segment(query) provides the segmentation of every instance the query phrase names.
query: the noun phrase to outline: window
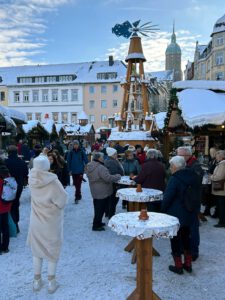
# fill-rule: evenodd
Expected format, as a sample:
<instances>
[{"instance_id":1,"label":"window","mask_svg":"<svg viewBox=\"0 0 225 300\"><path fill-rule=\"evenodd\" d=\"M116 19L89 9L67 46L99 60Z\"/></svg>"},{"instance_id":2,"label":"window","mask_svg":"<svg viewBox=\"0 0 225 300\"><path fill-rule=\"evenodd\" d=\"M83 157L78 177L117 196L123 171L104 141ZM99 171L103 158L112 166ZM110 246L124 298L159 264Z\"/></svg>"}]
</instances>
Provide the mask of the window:
<instances>
[{"instance_id":1,"label":"window","mask_svg":"<svg viewBox=\"0 0 225 300\"><path fill-rule=\"evenodd\" d=\"M216 52L215 59L215 63L216 65L220 65L224 63L223 53L221 52L217 53Z\"/></svg>"},{"instance_id":2,"label":"window","mask_svg":"<svg viewBox=\"0 0 225 300\"><path fill-rule=\"evenodd\" d=\"M107 101L105 100L101 100L101 108L107 108Z\"/></svg>"},{"instance_id":3,"label":"window","mask_svg":"<svg viewBox=\"0 0 225 300\"><path fill-rule=\"evenodd\" d=\"M95 100L90 100L89 103L89 109L93 109L95 106Z\"/></svg>"},{"instance_id":4,"label":"window","mask_svg":"<svg viewBox=\"0 0 225 300\"><path fill-rule=\"evenodd\" d=\"M18 77L17 80L18 83L32 83L32 77Z\"/></svg>"},{"instance_id":5,"label":"window","mask_svg":"<svg viewBox=\"0 0 225 300\"><path fill-rule=\"evenodd\" d=\"M117 78L117 73L115 72L107 72L105 73L97 73L97 79L103 80L112 79L113 79Z\"/></svg>"},{"instance_id":6,"label":"window","mask_svg":"<svg viewBox=\"0 0 225 300\"><path fill-rule=\"evenodd\" d=\"M23 102L28 103L29 101L29 91L24 91L23 94Z\"/></svg>"},{"instance_id":7,"label":"window","mask_svg":"<svg viewBox=\"0 0 225 300\"><path fill-rule=\"evenodd\" d=\"M215 80L224 80L224 72L217 72L215 75Z\"/></svg>"},{"instance_id":8,"label":"window","mask_svg":"<svg viewBox=\"0 0 225 300\"><path fill-rule=\"evenodd\" d=\"M62 93L61 91L62 94L61 93L62 98L63 103L64 102L67 102L68 100L68 90L62 90Z\"/></svg>"},{"instance_id":9,"label":"window","mask_svg":"<svg viewBox=\"0 0 225 300\"><path fill-rule=\"evenodd\" d=\"M223 36L221 36L217 38L216 41L216 46L224 45L223 44Z\"/></svg>"},{"instance_id":10,"label":"window","mask_svg":"<svg viewBox=\"0 0 225 300\"><path fill-rule=\"evenodd\" d=\"M33 92L32 90L33 96L33 102L38 102L39 100L39 91L38 90L34 90Z\"/></svg>"},{"instance_id":11,"label":"window","mask_svg":"<svg viewBox=\"0 0 225 300\"><path fill-rule=\"evenodd\" d=\"M205 77L206 69L205 63L202 63L201 66L201 77Z\"/></svg>"},{"instance_id":12,"label":"window","mask_svg":"<svg viewBox=\"0 0 225 300\"><path fill-rule=\"evenodd\" d=\"M94 123L95 121L95 116L93 115L89 115L89 121L90 123Z\"/></svg>"},{"instance_id":13,"label":"window","mask_svg":"<svg viewBox=\"0 0 225 300\"><path fill-rule=\"evenodd\" d=\"M5 93L6 92L2 91L0 93L0 101L5 101Z\"/></svg>"},{"instance_id":14,"label":"window","mask_svg":"<svg viewBox=\"0 0 225 300\"><path fill-rule=\"evenodd\" d=\"M52 115L52 119L56 122L58 122L58 117L59 113L57 112L53 112Z\"/></svg>"},{"instance_id":15,"label":"window","mask_svg":"<svg viewBox=\"0 0 225 300\"><path fill-rule=\"evenodd\" d=\"M27 114L27 118L28 122L30 120L32 120L32 113L27 113L26 116Z\"/></svg>"},{"instance_id":16,"label":"window","mask_svg":"<svg viewBox=\"0 0 225 300\"><path fill-rule=\"evenodd\" d=\"M47 76L46 81L49 82L56 82L56 76Z\"/></svg>"},{"instance_id":17,"label":"window","mask_svg":"<svg viewBox=\"0 0 225 300\"><path fill-rule=\"evenodd\" d=\"M35 113L35 120L41 121L41 113Z\"/></svg>"},{"instance_id":18,"label":"window","mask_svg":"<svg viewBox=\"0 0 225 300\"><path fill-rule=\"evenodd\" d=\"M72 113L71 116L71 121L72 123L76 123L77 121L77 113Z\"/></svg>"},{"instance_id":19,"label":"window","mask_svg":"<svg viewBox=\"0 0 225 300\"><path fill-rule=\"evenodd\" d=\"M107 92L107 88L104 84L102 87L101 85L101 93L104 94Z\"/></svg>"},{"instance_id":20,"label":"window","mask_svg":"<svg viewBox=\"0 0 225 300\"><path fill-rule=\"evenodd\" d=\"M18 92L14 92L14 102L16 103L20 102L20 93Z\"/></svg>"},{"instance_id":21,"label":"window","mask_svg":"<svg viewBox=\"0 0 225 300\"><path fill-rule=\"evenodd\" d=\"M207 71L210 71L210 58L207 63Z\"/></svg>"},{"instance_id":22,"label":"window","mask_svg":"<svg viewBox=\"0 0 225 300\"><path fill-rule=\"evenodd\" d=\"M71 92L71 101L78 101L78 89L72 89Z\"/></svg>"},{"instance_id":23,"label":"window","mask_svg":"<svg viewBox=\"0 0 225 300\"><path fill-rule=\"evenodd\" d=\"M62 123L68 123L68 113L66 112L62 112L61 115Z\"/></svg>"},{"instance_id":24,"label":"window","mask_svg":"<svg viewBox=\"0 0 225 300\"><path fill-rule=\"evenodd\" d=\"M58 100L58 91L59 90L56 89L52 90L52 100L53 102L57 102Z\"/></svg>"},{"instance_id":25,"label":"window","mask_svg":"<svg viewBox=\"0 0 225 300\"><path fill-rule=\"evenodd\" d=\"M118 106L118 100L116 100L114 99L112 104L113 108L119 107Z\"/></svg>"},{"instance_id":26,"label":"window","mask_svg":"<svg viewBox=\"0 0 225 300\"><path fill-rule=\"evenodd\" d=\"M43 77L35 77L35 83L41 83L45 82L45 78Z\"/></svg>"},{"instance_id":27,"label":"window","mask_svg":"<svg viewBox=\"0 0 225 300\"><path fill-rule=\"evenodd\" d=\"M48 90L42 90L42 102L48 102Z\"/></svg>"},{"instance_id":28,"label":"window","mask_svg":"<svg viewBox=\"0 0 225 300\"><path fill-rule=\"evenodd\" d=\"M101 122L103 123L107 121L107 116L103 114L102 116L101 114Z\"/></svg>"},{"instance_id":29,"label":"window","mask_svg":"<svg viewBox=\"0 0 225 300\"><path fill-rule=\"evenodd\" d=\"M71 81L75 79L75 76L69 75L61 75L63 76L59 76L59 80L60 82L65 81Z\"/></svg>"},{"instance_id":30,"label":"window","mask_svg":"<svg viewBox=\"0 0 225 300\"><path fill-rule=\"evenodd\" d=\"M89 86L89 92L90 94L94 94L95 92L95 87L93 86Z\"/></svg>"},{"instance_id":31,"label":"window","mask_svg":"<svg viewBox=\"0 0 225 300\"><path fill-rule=\"evenodd\" d=\"M113 93L118 92L118 85L113 85Z\"/></svg>"}]
</instances>

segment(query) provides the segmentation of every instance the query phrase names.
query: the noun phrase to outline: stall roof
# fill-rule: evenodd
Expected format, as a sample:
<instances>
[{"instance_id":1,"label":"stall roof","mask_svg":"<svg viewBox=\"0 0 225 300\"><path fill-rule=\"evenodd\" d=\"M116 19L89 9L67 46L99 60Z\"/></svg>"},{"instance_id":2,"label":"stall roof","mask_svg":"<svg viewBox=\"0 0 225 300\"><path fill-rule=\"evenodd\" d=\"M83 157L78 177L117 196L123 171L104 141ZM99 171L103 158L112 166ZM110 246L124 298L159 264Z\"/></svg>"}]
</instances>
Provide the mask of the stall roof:
<instances>
[{"instance_id":1,"label":"stall roof","mask_svg":"<svg viewBox=\"0 0 225 300\"><path fill-rule=\"evenodd\" d=\"M149 132L143 131L138 131L126 132L112 131L108 139L110 141L117 141L122 140L126 141L139 140L144 140L146 141L153 140L155 139L150 136L149 137Z\"/></svg>"},{"instance_id":2,"label":"stall roof","mask_svg":"<svg viewBox=\"0 0 225 300\"><path fill-rule=\"evenodd\" d=\"M4 116L8 116L7 117L19 122L26 123L27 119L25 114L21 112L14 109L8 108L4 106L0 106L0 114Z\"/></svg>"},{"instance_id":3,"label":"stall roof","mask_svg":"<svg viewBox=\"0 0 225 300\"><path fill-rule=\"evenodd\" d=\"M167 113L168 112L161 112L159 113L158 113L154 115L157 127L160 129L163 129L164 127L164 121L166 117Z\"/></svg>"},{"instance_id":4,"label":"stall roof","mask_svg":"<svg viewBox=\"0 0 225 300\"><path fill-rule=\"evenodd\" d=\"M28 124L23 124L22 126L25 133L27 133L33 129L34 128L38 126L38 125L42 127L44 131L45 130L48 134L49 133L40 122L41 121L35 120L30 120L26 123Z\"/></svg>"},{"instance_id":5,"label":"stall roof","mask_svg":"<svg viewBox=\"0 0 225 300\"><path fill-rule=\"evenodd\" d=\"M187 81L182 81L174 82L173 84L173 88L175 88L179 90L190 89L201 89L212 90L221 91L225 91L225 81L221 81L203 80L185 80Z\"/></svg>"},{"instance_id":6,"label":"stall roof","mask_svg":"<svg viewBox=\"0 0 225 300\"><path fill-rule=\"evenodd\" d=\"M179 100L178 105L182 111L182 116L187 125L191 127L200 126L204 125L209 124L219 125L225 123L225 93L216 93L212 91L203 89L187 89L177 93Z\"/></svg>"}]
</instances>

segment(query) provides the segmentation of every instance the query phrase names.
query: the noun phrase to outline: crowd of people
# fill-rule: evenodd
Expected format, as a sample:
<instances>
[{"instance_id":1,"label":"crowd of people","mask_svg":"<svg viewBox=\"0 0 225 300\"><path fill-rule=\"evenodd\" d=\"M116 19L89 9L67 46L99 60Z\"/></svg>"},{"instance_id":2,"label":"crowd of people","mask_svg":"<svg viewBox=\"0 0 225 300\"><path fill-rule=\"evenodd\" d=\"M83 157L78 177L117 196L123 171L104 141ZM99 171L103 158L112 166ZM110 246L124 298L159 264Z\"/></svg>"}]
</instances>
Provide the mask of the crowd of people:
<instances>
[{"instance_id":1,"label":"crowd of people","mask_svg":"<svg viewBox=\"0 0 225 300\"><path fill-rule=\"evenodd\" d=\"M89 160L86 152L78 140L70 142L66 151L57 143L43 146L37 144L28 158L27 144L20 141L17 146L11 144L8 148L8 157L0 157L0 196L3 191L5 179L10 176L14 177L17 183L17 191L15 200L7 203L0 197L0 254L8 253L10 240L9 233L9 212L15 224L17 233L21 232L19 226L20 216L20 198L24 186L28 184L31 194L31 214L27 242L32 250L34 271L33 290L38 292L43 284L41 275L43 258L48 260L48 293L54 293L58 286L55 276L62 242L63 222L63 212L67 199L67 193L65 189L70 183L71 177L74 187L74 203L78 204L82 197L82 182L87 180L83 176L86 172L93 201L94 214L92 227L92 231L104 231L106 225L103 221L103 216L109 219L115 214L118 203L116 192L120 186L118 182L123 175L129 176L136 184L141 184L142 187L155 189L163 191L163 200L147 203L147 211L162 212L177 217L180 223L180 227L177 235L171 239L171 250L175 265L169 265L169 270L177 274L183 274L184 270L190 273L192 272L192 262L198 259L199 255L200 236L199 229L199 215L202 203L206 206L203 214L219 218L215 228L225 228L225 151L211 148L207 174L211 182L207 197L204 193L203 179L206 174L200 163L193 154L191 147L183 146L176 149L176 153L167 163L159 150L148 147L127 145L123 148L118 142L114 145L108 142L100 143L96 142L92 146L92 156ZM121 207L128 209L127 204L124 200ZM215 214L211 215L211 209L215 205Z\"/></svg>"}]
</instances>

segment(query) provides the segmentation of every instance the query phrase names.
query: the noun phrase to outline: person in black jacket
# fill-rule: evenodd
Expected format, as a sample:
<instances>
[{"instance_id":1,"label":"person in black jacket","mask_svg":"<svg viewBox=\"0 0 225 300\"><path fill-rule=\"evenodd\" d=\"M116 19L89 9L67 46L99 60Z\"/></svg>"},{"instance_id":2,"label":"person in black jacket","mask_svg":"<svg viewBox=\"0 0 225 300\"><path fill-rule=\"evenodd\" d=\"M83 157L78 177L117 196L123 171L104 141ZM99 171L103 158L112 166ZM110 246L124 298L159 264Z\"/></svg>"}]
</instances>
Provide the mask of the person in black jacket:
<instances>
[{"instance_id":1,"label":"person in black jacket","mask_svg":"<svg viewBox=\"0 0 225 300\"><path fill-rule=\"evenodd\" d=\"M190 273L192 270L191 241L190 236L192 224L196 221L197 218L198 204L196 204L196 208L192 211L188 210L185 204L185 195L187 187L191 186L195 192L198 188L196 177L197 176L193 176L193 172L189 169L184 167L186 166L185 159L181 156L174 156L170 161L170 168L172 176L170 178L168 184L164 193L161 210L164 213L174 216L178 218L180 223L180 227L176 237L175 235L171 240L171 246L173 258L174 258L175 266L170 265L169 270L175 273L179 274L183 274L183 269ZM184 264L182 264L182 253L184 253Z\"/></svg>"},{"instance_id":2,"label":"person in black jacket","mask_svg":"<svg viewBox=\"0 0 225 300\"><path fill-rule=\"evenodd\" d=\"M186 168L190 169L192 172L194 177L196 174L196 182L197 186L196 191L196 195L198 196L199 202L199 206L197 214L199 215L200 211L202 195L202 181L204 172L203 171L200 164L193 154L192 153L192 148L187 146L177 147L177 155L178 155L182 156L185 160L186 164ZM194 261L198 259L199 255L200 236L199 227L199 220L197 217L196 222L192 223L190 236L191 234L191 244L192 260Z\"/></svg>"},{"instance_id":3,"label":"person in black jacket","mask_svg":"<svg viewBox=\"0 0 225 300\"><path fill-rule=\"evenodd\" d=\"M16 197L12 204L11 211L11 215L17 227L17 232L19 233L20 232L18 224L20 218L19 214L20 198L21 195L23 190L24 182L27 181L28 171L27 165L26 164L23 160L18 157L17 151L17 147L11 144L8 148L8 158L5 162L11 176L14 177L17 183L17 190Z\"/></svg>"}]
</instances>

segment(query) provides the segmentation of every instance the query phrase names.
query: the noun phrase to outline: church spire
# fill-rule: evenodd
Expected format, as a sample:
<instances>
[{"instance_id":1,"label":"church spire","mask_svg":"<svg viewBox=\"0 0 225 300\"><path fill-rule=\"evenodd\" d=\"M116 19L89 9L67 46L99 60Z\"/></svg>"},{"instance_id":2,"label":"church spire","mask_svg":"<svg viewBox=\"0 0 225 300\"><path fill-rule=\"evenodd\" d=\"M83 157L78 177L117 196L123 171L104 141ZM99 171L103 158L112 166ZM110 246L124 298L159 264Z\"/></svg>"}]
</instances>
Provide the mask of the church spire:
<instances>
[{"instance_id":1,"label":"church spire","mask_svg":"<svg viewBox=\"0 0 225 300\"><path fill-rule=\"evenodd\" d=\"M175 19L173 22L173 32L171 36L171 43L176 43L176 39L175 28Z\"/></svg>"}]
</instances>

